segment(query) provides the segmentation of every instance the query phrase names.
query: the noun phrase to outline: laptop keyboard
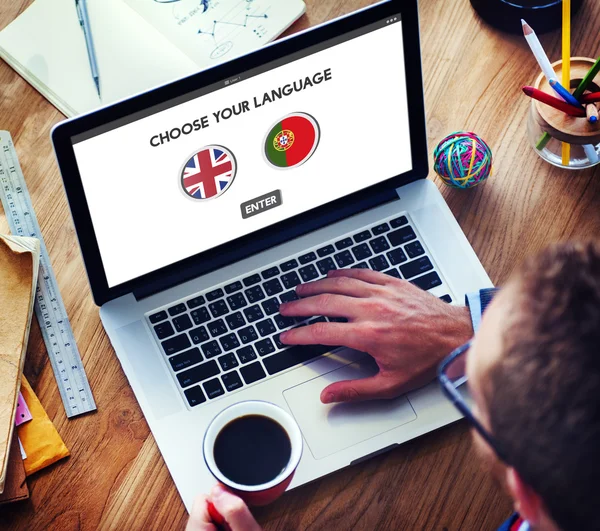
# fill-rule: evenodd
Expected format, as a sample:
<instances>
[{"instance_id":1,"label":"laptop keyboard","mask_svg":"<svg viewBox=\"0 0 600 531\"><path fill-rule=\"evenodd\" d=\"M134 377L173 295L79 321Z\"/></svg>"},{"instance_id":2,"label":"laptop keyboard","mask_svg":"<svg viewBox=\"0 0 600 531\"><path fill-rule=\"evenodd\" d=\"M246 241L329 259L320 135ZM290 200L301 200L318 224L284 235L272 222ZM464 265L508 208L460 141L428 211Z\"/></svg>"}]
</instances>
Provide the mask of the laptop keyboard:
<instances>
[{"instance_id":1,"label":"laptop keyboard","mask_svg":"<svg viewBox=\"0 0 600 531\"><path fill-rule=\"evenodd\" d=\"M330 270L341 268L368 268L410 281L421 289L428 290L444 284L406 215L393 217L259 270L243 277L148 313L147 318L174 377L189 407L194 407L285 371L335 349L327 346L285 346L279 339L280 333L291 328L327 321L340 322L346 319L319 316L297 319L279 315L279 304L299 299L294 289L298 284L324 278ZM452 303L450 295L443 295L441 299Z\"/></svg>"}]
</instances>

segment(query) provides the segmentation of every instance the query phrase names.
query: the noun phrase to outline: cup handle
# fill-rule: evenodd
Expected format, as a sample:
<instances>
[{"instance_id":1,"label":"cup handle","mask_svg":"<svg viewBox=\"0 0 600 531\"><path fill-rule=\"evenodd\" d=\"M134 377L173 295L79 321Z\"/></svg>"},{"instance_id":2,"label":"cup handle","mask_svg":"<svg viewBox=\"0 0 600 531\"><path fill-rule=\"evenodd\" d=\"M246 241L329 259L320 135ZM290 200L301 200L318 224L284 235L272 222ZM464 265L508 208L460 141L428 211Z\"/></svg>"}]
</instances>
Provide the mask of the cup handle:
<instances>
[{"instance_id":1,"label":"cup handle","mask_svg":"<svg viewBox=\"0 0 600 531\"><path fill-rule=\"evenodd\" d=\"M211 519L218 529L224 531L232 531L229 525L224 518L215 507L213 503L209 501L208 504L208 512Z\"/></svg>"}]
</instances>

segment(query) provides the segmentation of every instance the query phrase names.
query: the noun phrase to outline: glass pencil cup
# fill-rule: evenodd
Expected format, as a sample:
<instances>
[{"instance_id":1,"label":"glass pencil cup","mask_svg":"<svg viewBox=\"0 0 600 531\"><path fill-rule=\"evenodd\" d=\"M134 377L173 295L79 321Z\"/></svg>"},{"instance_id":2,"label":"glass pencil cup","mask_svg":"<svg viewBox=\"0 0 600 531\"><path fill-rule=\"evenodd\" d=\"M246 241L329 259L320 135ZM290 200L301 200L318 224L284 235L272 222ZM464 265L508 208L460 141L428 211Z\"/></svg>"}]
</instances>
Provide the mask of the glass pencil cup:
<instances>
[{"instance_id":1,"label":"glass pencil cup","mask_svg":"<svg viewBox=\"0 0 600 531\"><path fill-rule=\"evenodd\" d=\"M527 133L528 139L536 152L541 158L558 167L569 169L584 169L597 165L600 161L600 120L595 123L590 123L586 117L576 117L570 116L561 111L536 100L532 98L527 125ZM575 89L586 74L595 63L593 59L581 57L573 57L571 61L571 92ZM553 96L557 96L542 72L533 86ZM586 92L600 92L600 74L589 85ZM562 78L562 61L557 61L552 65L560 82ZM563 144L567 144L568 164L563 164Z\"/></svg>"}]
</instances>

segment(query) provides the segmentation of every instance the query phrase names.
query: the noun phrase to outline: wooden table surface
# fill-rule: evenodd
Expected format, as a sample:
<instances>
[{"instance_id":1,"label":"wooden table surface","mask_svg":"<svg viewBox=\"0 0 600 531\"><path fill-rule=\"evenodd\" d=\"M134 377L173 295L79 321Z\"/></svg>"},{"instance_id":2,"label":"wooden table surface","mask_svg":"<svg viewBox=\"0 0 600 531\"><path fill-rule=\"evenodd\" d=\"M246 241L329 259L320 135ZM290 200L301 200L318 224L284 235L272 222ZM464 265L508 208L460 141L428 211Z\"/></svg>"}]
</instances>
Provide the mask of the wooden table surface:
<instances>
[{"instance_id":1,"label":"wooden table surface","mask_svg":"<svg viewBox=\"0 0 600 531\"><path fill-rule=\"evenodd\" d=\"M98 309L92 301L59 173L50 147L49 130L64 117L5 63L0 63L0 127L12 134L99 410L94 414L67 421L37 323L33 325L25 372L70 450L71 457L29 478L30 500L0 509L1 529L87 529L183 529L187 515L139 407L100 322ZM525 139L528 101L519 88L533 81L539 71L522 37L504 35L484 25L473 12L468 0L422 0L420 8L429 152L442 137L455 130L472 130L484 137L493 149L495 173L486 184L470 191L449 190L434 178L494 283L502 283L524 256L558 239L592 237L600 233L600 175L595 171L566 172L542 162ZM512 506L474 457L466 424L459 422L355 467L351 467L286 494L273 505L255 511L258 521L268 530L322 529L493 530L508 515ZM588 0L574 22L572 54L596 57L600 49L600 4ZM291 33L373 3L368 0L306 0L308 13L291 28ZM0 29L28 6L31 0L6 0L0 3ZM551 60L560 59L560 34L556 32L541 37ZM5 217L0 213L0 232L8 232Z\"/></svg>"}]
</instances>

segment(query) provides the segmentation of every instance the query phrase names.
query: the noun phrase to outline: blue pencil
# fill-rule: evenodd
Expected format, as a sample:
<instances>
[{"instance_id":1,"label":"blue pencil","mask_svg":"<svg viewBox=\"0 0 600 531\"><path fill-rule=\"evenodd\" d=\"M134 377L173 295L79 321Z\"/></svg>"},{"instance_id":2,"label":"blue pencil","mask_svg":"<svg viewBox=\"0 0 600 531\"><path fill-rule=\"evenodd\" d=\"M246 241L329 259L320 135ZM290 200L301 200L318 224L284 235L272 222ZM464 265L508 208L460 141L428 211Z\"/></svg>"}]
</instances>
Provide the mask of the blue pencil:
<instances>
[{"instance_id":1,"label":"blue pencil","mask_svg":"<svg viewBox=\"0 0 600 531\"><path fill-rule=\"evenodd\" d=\"M568 103L577 107L582 107L579 101L564 87L555 79L551 79L549 82L550 86L554 89L556 93L560 96Z\"/></svg>"}]
</instances>

